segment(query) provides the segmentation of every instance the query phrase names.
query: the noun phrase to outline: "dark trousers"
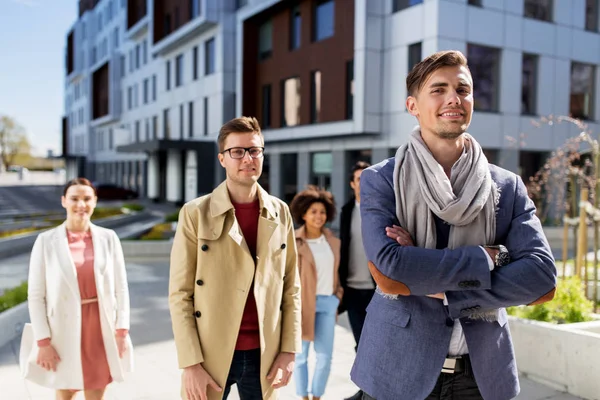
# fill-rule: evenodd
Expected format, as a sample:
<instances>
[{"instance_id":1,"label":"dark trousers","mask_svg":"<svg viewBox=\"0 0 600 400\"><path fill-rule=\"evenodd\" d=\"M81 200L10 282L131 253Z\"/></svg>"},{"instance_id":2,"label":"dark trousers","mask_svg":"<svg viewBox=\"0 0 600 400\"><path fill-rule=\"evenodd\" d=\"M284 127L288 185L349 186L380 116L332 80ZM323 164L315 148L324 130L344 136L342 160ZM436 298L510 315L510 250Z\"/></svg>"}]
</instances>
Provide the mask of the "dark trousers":
<instances>
[{"instance_id":1,"label":"dark trousers","mask_svg":"<svg viewBox=\"0 0 600 400\"><path fill-rule=\"evenodd\" d=\"M253 350L237 350L235 351L224 391L223 399L227 399L232 385L236 384L238 389L240 400L262 400L262 395L260 373L260 348Z\"/></svg>"},{"instance_id":2,"label":"dark trousers","mask_svg":"<svg viewBox=\"0 0 600 400\"><path fill-rule=\"evenodd\" d=\"M357 348L360 338L366 316L366 309L372 298L375 291L372 289L355 289L347 287L344 293L344 300L347 310L349 319L356 345L355 349Z\"/></svg>"},{"instance_id":3,"label":"dark trousers","mask_svg":"<svg viewBox=\"0 0 600 400\"><path fill-rule=\"evenodd\" d=\"M440 373L435 386L433 390L425 400L483 400L479 390L469 363L468 364L466 370L462 372L456 372L452 374L444 373ZM363 392L362 400L374 400L376 399Z\"/></svg>"}]
</instances>

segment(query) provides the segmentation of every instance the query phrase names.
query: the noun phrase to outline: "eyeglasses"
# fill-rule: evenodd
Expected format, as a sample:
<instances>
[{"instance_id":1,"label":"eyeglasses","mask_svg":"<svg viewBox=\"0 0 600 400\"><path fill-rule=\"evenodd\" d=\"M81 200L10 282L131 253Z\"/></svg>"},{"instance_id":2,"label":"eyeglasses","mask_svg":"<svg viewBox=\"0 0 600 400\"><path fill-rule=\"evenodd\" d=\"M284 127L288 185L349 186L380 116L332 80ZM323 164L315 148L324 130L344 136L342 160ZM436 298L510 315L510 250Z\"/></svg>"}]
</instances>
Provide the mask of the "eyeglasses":
<instances>
[{"instance_id":1,"label":"eyeglasses","mask_svg":"<svg viewBox=\"0 0 600 400\"><path fill-rule=\"evenodd\" d=\"M247 151L252 159L262 158L264 154L264 147L251 147L247 148L239 147L233 147L220 152L223 154L229 152L231 159L240 159L244 158Z\"/></svg>"}]
</instances>

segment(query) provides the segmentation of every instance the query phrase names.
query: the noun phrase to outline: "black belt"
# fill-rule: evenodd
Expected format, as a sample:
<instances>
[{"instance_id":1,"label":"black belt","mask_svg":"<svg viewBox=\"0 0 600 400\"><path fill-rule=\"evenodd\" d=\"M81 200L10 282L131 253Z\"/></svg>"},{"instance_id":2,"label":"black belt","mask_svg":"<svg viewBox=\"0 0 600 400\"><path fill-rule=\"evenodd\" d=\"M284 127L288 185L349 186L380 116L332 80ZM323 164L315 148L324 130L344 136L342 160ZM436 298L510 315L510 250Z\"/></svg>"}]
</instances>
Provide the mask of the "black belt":
<instances>
[{"instance_id":1,"label":"black belt","mask_svg":"<svg viewBox=\"0 0 600 400\"><path fill-rule=\"evenodd\" d=\"M470 359L468 354L460 356L454 357L449 357L445 359L441 372L451 374L465 372L470 372L471 367Z\"/></svg>"}]
</instances>

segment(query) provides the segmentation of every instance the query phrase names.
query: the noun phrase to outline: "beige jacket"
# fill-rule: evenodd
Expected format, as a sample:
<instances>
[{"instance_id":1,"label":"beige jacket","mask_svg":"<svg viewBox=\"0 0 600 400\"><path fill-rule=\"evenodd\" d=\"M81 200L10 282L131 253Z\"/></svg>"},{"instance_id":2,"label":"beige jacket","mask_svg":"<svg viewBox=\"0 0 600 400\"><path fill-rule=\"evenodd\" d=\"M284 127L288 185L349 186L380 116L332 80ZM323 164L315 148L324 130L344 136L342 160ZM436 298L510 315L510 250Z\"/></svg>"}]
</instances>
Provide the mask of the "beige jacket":
<instances>
[{"instance_id":1,"label":"beige jacket","mask_svg":"<svg viewBox=\"0 0 600 400\"><path fill-rule=\"evenodd\" d=\"M295 231L298 254L298 263L302 288L302 340L313 341L314 337L316 310L317 274L316 267L312 252L306 241L305 225ZM330 230L324 228L324 234L334 254L334 278L333 293L341 299L343 294L343 289L340 284L339 275L340 251L341 241L333 235Z\"/></svg>"},{"instance_id":2,"label":"beige jacket","mask_svg":"<svg viewBox=\"0 0 600 400\"><path fill-rule=\"evenodd\" d=\"M189 202L182 207L171 253L169 293L169 303L179 366L183 368L200 363L220 386L224 389L230 367L249 289L253 281L260 328L262 389L264 399L273 399L277 397L266 376L278 352L301 352L301 313L300 284L292 219L287 205L259 187L260 216L258 225L256 266L236 219L225 181L211 193ZM208 400L222 399L222 394L208 388Z\"/></svg>"}]
</instances>

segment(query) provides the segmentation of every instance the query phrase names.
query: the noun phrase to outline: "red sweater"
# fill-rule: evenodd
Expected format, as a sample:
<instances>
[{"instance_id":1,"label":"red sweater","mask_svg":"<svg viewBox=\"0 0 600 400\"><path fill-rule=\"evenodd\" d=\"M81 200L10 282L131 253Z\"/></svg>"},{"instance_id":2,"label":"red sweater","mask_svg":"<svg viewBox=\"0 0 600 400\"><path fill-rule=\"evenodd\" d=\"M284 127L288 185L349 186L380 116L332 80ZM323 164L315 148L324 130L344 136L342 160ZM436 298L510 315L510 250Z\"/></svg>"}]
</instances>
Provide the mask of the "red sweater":
<instances>
[{"instance_id":1,"label":"red sweater","mask_svg":"<svg viewBox=\"0 0 600 400\"><path fill-rule=\"evenodd\" d=\"M251 285L247 298L243 314L239 333L235 348L235 350L250 350L260 348L260 342L258 318L253 282ZM258 223L260 212L259 200L254 201L256 202L244 204L233 203L235 210L235 214L253 259L256 260L256 251Z\"/></svg>"}]
</instances>

